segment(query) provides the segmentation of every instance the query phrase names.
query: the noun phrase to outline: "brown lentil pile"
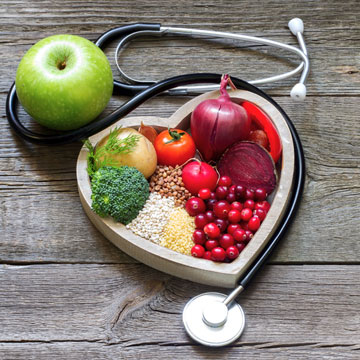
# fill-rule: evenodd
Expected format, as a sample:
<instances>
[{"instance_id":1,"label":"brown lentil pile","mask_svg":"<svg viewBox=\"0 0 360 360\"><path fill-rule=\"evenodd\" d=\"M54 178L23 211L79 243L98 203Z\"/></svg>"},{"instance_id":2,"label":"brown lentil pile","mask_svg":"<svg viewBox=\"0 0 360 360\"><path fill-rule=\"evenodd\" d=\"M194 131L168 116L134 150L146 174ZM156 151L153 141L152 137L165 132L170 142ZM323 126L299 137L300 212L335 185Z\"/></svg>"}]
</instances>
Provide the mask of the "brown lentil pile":
<instances>
[{"instance_id":1,"label":"brown lentil pile","mask_svg":"<svg viewBox=\"0 0 360 360\"><path fill-rule=\"evenodd\" d=\"M158 165L154 173L150 179L150 192L155 192L159 193L163 197L174 197L176 206L181 206L185 205L186 201L192 196L190 192L186 189L182 180L182 172L181 168L176 168L169 166L162 165Z\"/></svg>"}]
</instances>

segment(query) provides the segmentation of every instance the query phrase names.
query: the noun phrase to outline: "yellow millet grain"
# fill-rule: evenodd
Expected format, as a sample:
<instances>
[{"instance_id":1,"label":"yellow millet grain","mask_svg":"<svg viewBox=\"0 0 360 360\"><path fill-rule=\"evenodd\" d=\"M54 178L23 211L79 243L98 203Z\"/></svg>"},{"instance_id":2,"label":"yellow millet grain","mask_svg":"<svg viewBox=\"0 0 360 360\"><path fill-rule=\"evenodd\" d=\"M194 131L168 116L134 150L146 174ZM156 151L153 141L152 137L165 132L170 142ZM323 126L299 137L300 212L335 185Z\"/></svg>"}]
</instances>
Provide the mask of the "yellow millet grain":
<instances>
[{"instance_id":1,"label":"yellow millet grain","mask_svg":"<svg viewBox=\"0 0 360 360\"><path fill-rule=\"evenodd\" d=\"M168 248L177 252L188 255L191 255L191 250L194 245L192 238L193 233L195 228L194 218L187 213L185 209L181 208L176 208L170 215L168 221L163 230L162 235L160 239L160 245Z\"/></svg>"}]
</instances>

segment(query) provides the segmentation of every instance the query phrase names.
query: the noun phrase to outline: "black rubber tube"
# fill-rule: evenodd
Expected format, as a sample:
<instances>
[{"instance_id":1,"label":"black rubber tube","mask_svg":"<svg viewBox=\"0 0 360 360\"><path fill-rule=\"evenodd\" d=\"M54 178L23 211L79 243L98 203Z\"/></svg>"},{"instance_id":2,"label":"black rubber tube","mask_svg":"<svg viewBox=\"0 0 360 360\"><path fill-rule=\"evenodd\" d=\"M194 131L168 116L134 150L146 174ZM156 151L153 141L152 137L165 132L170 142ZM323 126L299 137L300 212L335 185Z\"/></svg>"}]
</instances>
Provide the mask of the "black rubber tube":
<instances>
[{"instance_id":1,"label":"black rubber tube","mask_svg":"<svg viewBox=\"0 0 360 360\"><path fill-rule=\"evenodd\" d=\"M17 100L15 84L11 87L6 100L6 114L10 125L17 134L25 140L34 143L46 145L58 145L72 142L87 138L111 125L128 114L147 100L168 90L180 86L201 83L220 83L221 78L221 74L203 73L189 74L178 76L163 80L148 87L123 104L113 112L104 118L92 122L78 129L54 135L46 135L39 133L32 132L23 126L18 118L16 110ZM232 80L236 87L250 91L259 94L267 99L271 99L264 93L254 86L233 76Z\"/></svg>"},{"instance_id":2,"label":"black rubber tube","mask_svg":"<svg viewBox=\"0 0 360 360\"><path fill-rule=\"evenodd\" d=\"M243 275L239 281L239 285L246 288L254 276L270 255L278 243L282 238L293 220L300 203L305 181L305 159L300 139L293 124L281 108L275 103L274 104L282 114L286 120L292 136L294 144L294 156L295 160L294 164L295 168L293 191L284 215L274 234L267 244L265 248L257 258L248 271Z\"/></svg>"}]
</instances>

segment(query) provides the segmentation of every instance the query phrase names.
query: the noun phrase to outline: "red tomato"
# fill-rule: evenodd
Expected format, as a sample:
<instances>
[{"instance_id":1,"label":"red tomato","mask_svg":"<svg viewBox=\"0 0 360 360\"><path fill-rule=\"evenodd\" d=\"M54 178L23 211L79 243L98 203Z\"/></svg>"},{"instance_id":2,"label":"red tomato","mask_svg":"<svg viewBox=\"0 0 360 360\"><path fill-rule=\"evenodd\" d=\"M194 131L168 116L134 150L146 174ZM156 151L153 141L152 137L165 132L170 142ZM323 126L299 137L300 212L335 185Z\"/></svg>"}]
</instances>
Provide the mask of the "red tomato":
<instances>
[{"instance_id":1,"label":"red tomato","mask_svg":"<svg viewBox=\"0 0 360 360\"><path fill-rule=\"evenodd\" d=\"M161 132L155 139L154 145L157 155L158 164L163 165L173 166L180 165L184 163L191 158L194 157L196 149L195 144L191 136L181 129L169 129Z\"/></svg>"}]
</instances>

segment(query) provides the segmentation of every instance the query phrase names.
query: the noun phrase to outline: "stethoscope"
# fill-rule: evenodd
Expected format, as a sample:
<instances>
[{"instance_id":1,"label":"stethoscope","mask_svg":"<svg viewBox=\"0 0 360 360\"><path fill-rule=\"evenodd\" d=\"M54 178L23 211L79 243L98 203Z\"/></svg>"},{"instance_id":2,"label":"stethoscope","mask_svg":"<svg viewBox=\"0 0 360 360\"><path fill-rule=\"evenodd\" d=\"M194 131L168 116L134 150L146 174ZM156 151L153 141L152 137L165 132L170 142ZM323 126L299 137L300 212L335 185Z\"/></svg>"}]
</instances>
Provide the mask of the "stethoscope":
<instances>
[{"instance_id":1,"label":"stethoscope","mask_svg":"<svg viewBox=\"0 0 360 360\"><path fill-rule=\"evenodd\" d=\"M282 80L295 75L302 71L299 81L292 89L290 95L294 100L304 100L306 93L305 81L309 72L309 60L303 36L303 23L301 19L295 18L290 21L288 25L292 33L298 38L299 48L268 39L244 35L221 32L182 28L164 27L159 24L132 24L109 30L99 37L95 44L101 48L105 47L112 39L122 37L115 51L115 61L121 77L125 82L114 81L114 94L132 96L132 98L106 117L91 123L79 129L64 133L49 135L33 132L25 127L19 120L16 109L18 101L14 82L10 89L6 101L6 114L10 125L16 134L27 141L39 144L48 145L64 144L87 138L92 135L106 128L125 116L148 99L165 92L172 95L185 95L218 89L218 85L203 85L207 84L220 84L221 75L209 73L188 74L170 78L157 82L144 82L136 80L126 75L120 67L118 62L119 54L124 45L136 37L150 35L180 34L185 35L197 35L249 41L281 48L296 54L300 57L301 63L291 71L270 77L247 82L231 76L232 81L237 88L253 92L267 100L277 108L284 117L293 138L295 158L295 171L291 198L278 227L262 252L255 260L248 270L239 280L238 285L229 295L213 292L202 294L190 300L186 305L183 312L183 324L190 337L202 344L210 346L223 346L229 344L237 339L243 331L245 326L245 316L241 306L234 300L245 289L257 271L265 261L284 234L295 215L303 190L305 175L305 163L302 145L294 125L279 105L270 97L254 85ZM196 86L188 85L201 84Z\"/></svg>"}]
</instances>

